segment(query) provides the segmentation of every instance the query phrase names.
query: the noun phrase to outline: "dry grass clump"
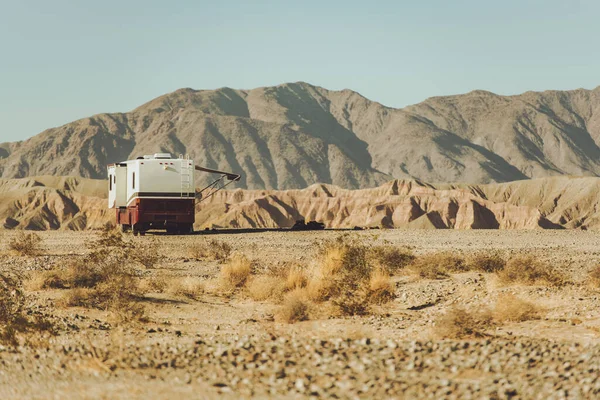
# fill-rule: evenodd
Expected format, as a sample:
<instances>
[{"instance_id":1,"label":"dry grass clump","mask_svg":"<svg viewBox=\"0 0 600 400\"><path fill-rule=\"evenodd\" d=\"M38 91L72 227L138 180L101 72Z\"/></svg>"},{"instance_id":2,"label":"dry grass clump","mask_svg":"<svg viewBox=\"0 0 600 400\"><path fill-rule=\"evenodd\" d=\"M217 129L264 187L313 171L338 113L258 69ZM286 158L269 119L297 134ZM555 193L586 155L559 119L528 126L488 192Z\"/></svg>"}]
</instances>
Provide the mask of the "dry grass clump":
<instances>
[{"instance_id":1,"label":"dry grass clump","mask_svg":"<svg viewBox=\"0 0 600 400\"><path fill-rule=\"evenodd\" d=\"M88 245L93 250L90 254L72 260L64 267L34 275L30 281L30 287L70 289L65 295L62 302L66 306L76 306L96 308L110 311L119 322L128 321L139 319L143 316L143 307L138 301L144 294L143 286L140 285L139 272L135 267L136 261L132 255L135 251L135 245L124 241L120 232L105 229L96 240Z\"/></svg>"},{"instance_id":2,"label":"dry grass clump","mask_svg":"<svg viewBox=\"0 0 600 400\"><path fill-rule=\"evenodd\" d=\"M468 260L468 266L470 270L474 270L489 273L493 273L498 272L504 269L506 265L506 261L501 257L495 254L490 255L488 254L479 254L472 257Z\"/></svg>"},{"instance_id":3,"label":"dry grass clump","mask_svg":"<svg viewBox=\"0 0 600 400\"><path fill-rule=\"evenodd\" d=\"M306 269L296 266L295 266L288 269L285 278L285 288L289 291L306 287L308 283L308 278Z\"/></svg>"},{"instance_id":4,"label":"dry grass clump","mask_svg":"<svg viewBox=\"0 0 600 400\"><path fill-rule=\"evenodd\" d=\"M6 344L15 346L19 345L19 337L22 335L35 335L39 337L40 334L48 333L53 334L54 330L53 324L45 318L27 310L25 294L21 277L14 273L6 271L0 272L0 342Z\"/></svg>"},{"instance_id":5,"label":"dry grass clump","mask_svg":"<svg viewBox=\"0 0 600 400\"><path fill-rule=\"evenodd\" d=\"M269 265L264 274L252 276L246 281L245 287L250 298L257 301L272 300L276 302L282 301L285 293L306 287L308 280L306 269L294 264L289 263Z\"/></svg>"},{"instance_id":6,"label":"dry grass clump","mask_svg":"<svg viewBox=\"0 0 600 400\"><path fill-rule=\"evenodd\" d=\"M49 271L41 271L33 273L25 283L25 288L30 291L34 291L51 288L54 289L64 289L69 287L69 282L63 270L51 270Z\"/></svg>"},{"instance_id":7,"label":"dry grass clump","mask_svg":"<svg viewBox=\"0 0 600 400\"><path fill-rule=\"evenodd\" d=\"M385 268L388 274L393 275L410 264L415 258L415 257L410 250L404 248L400 248L392 246L376 246L369 249L369 257L384 268Z\"/></svg>"},{"instance_id":8,"label":"dry grass clump","mask_svg":"<svg viewBox=\"0 0 600 400\"><path fill-rule=\"evenodd\" d=\"M10 240L8 245L9 249L10 249L16 252L20 255L27 256L33 256L39 254L41 251L41 242L42 240L39 235L33 232L26 233L23 231L19 231L19 233Z\"/></svg>"},{"instance_id":9,"label":"dry grass clump","mask_svg":"<svg viewBox=\"0 0 600 400\"><path fill-rule=\"evenodd\" d=\"M285 283L282 279L276 276L268 275L260 275L250 278L246 284L246 287L249 297L256 301L263 301L269 299L274 299L276 300L280 298L286 290Z\"/></svg>"},{"instance_id":10,"label":"dry grass clump","mask_svg":"<svg viewBox=\"0 0 600 400\"><path fill-rule=\"evenodd\" d=\"M511 294L505 294L500 296L499 296L492 314L494 319L499 322L519 322L537 319L541 318L542 312L541 308L530 302L518 298Z\"/></svg>"},{"instance_id":11,"label":"dry grass clump","mask_svg":"<svg viewBox=\"0 0 600 400\"><path fill-rule=\"evenodd\" d=\"M555 269L550 265L531 256L519 256L509 260L505 268L498 273L498 277L502 283L509 284L515 283L529 285L563 286L568 282L566 277L560 272Z\"/></svg>"},{"instance_id":12,"label":"dry grass clump","mask_svg":"<svg viewBox=\"0 0 600 400\"><path fill-rule=\"evenodd\" d=\"M144 293L153 292L158 293L162 293L167 291L167 287L169 286L170 282L166 276L160 275L152 276L143 278L139 280L138 286L140 290Z\"/></svg>"},{"instance_id":13,"label":"dry grass clump","mask_svg":"<svg viewBox=\"0 0 600 400\"><path fill-rule=\"evenodd\" d=\"M588 275L589 279L589 283L591 287L596 288L600 288L600 265L590 271Z\"/></svg>"},{"instance_id":14,"label":"dry grass clump","mask_svg":"<svg viewBox=\"0 0 600 400\"><path fill-rule=\"evenodd\" d=\"M239 288L245 284L252 271L252 263L247 257L241 254L234 254L226 263L222 265L220 277L224 287L232 289Z\"/></svg>"},{"instance_id":15,"label":"dry grass clump","mask_svg":"<svg viewBox=\"0 0 600 400\"><path fill-rule=\"evenodd\" d=\"M410 265L410 269L422 278L429 279L443 279L448 277L450 273L469 271L469 266L463 257L445 252L437 253L429 254L416 258Z\"/></svg>"},{"instance_id":16,"label":"dry grass clump","mask_svg":"<svg viewBox=\"0 0 600 400\"><path fill-rule=\"evenodd\" d=\"M389 274L385 270L381 269L375 269L372 273L370 277L369 284L369 295L371 303L382 304L391 301L394 297L395 288L390 278Z\"/></svg>"},{"instance_id":17,"label":"dry grass clump","mask_svg":"<svg viewBox=\"0 0 600 400\"><path fill-rule=\"evenodd\" d=\"M208 242L196 243L188 248L188 253L191 258L198 260L206 258L211 259L218 261L222 261L227 260L230 256L232 252L232 247L227 243L212 239Z\"/></svg>"},{"instance_id":18,"label":"dry grass clump","mask_svg":"<svg viewBox=\"0 0 600 400\"><path fill-rule=\"evenodd\" d=\"M198 299L200 295L204 293L204 286L203 282L200 278L196 277L187 276L185 277L174 277L167 280L166 285L164 291L172 295L177 296L186 297L192 299Z\"/></svg>"},{"instance_id":19,"label":"dry grass clump","mask_svg":"<svg viewBox=\"0 0 600 400\"><path fill-rule=\"evenodd\" d=\"M380 304L393 298L394 292L389 275L385 269L373 262L369 255L369 249L360 243L341 238L334 241L325 243L321 249L316 263L308 279L306 290L309 299L316 302L330 302L340 315L363 315L368 313L372 304Z\"/></svg>"},{"instance_id":20,"label":"dry grass clump","mask_svg":"<svg viewBox=\"0 0 600 400\"><path fill-rule=\"evenodd\" d=\"M288 323L294 323L300 321L309 320L309 313L310 303L307 298L305 289L296 289L286 294L282 305L275 314L275 319L277 322Z\"/></svg>"},{"instance_id":21,"label":"dry grass clump","mask_svg":"<svg viewBox=\"0 0 600 400\"><path fill-rule=\"evenodd\" d=\"M405 256L387 249L377 251L378 257L374 256L370 249L359 242L341 237L335 240L325 242L320 247L315 261L311 268L307 270L296 265L280 265L269 268L267 274L255 277L249 280L246 287L251 298L258 300L284 300L276 315L276 321L291 323L309 318L309 314L314 316L349 315L362 315L370 313L372 305L386 303L394 298L394 286L391 281L389 270L401 264L389 262L385 267L381 261L386 255L390 259L405 260Z\"/></svg>"},{"instance_id":22,"label":"dry grass clump","mask_svg":"<svg viewBox=\"0 0 600 400\"><path fill-rule=\"evenodd\" d=\"M487 311L477 312L471 312L459 307L454 307L435 320L435 333L437 337L451 339L478 338L487 336L485 331L494 325L491 313Z\"/></svg>"}]
</instances>

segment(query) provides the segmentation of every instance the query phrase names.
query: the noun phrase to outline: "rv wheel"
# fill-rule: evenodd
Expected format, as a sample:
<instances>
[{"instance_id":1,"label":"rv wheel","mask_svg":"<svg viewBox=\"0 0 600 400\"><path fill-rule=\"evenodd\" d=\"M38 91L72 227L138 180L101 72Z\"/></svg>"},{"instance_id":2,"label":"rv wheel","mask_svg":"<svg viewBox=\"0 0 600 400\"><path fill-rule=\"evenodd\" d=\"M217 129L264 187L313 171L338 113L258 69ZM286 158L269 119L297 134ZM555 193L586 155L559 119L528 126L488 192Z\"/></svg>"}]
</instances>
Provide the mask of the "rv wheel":
<instances>
[{"instance_id":1,"label":"rv wheel","mask_svg":"<svg viewBox=\"0 0 600 400\"><path fill-rule=\"evenodd\" d=\"M129 232L131 230L131 226L126 224L122 224L121 227L121 231L124 233Z\"/></svg>"},{"instance_id":2,"label":"rv wheel","mask_svg":"<svg viewBox=\"0 0 600 400\"><path fill-rule=\"evenodd\" d=\"M136 236L139 234L141 234L144 232L140 229L140 225L138 224L134 224L132 227L133 235Z\"/></svg>"},{"instance_id":3,"label":"rv wheel","mask_svg":"<svg viewBox=\"0 0 600 400\"><path fill-rule=\"evenodd\" d=\"M180 224L178 228L179 232L182 234L188 234L193 233L193 224Z\"/></svg>"}]
</instances>

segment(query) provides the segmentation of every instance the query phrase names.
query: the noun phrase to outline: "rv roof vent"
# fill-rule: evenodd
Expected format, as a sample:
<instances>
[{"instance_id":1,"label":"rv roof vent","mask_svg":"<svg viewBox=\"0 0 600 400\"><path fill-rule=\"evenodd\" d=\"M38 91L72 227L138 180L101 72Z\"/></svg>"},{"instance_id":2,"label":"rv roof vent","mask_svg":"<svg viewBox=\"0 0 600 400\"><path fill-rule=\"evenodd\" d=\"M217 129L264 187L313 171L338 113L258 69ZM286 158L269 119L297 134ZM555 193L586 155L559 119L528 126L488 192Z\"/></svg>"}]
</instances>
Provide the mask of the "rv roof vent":
<instances>
[{"instance_id":1,"label":"rv roof vent","mask_svg":"<svg viewBox=\"0 0 600 400\"><path fill-rule=\"evenodd\" d=\"M169 153L155 153L154 155L154 159L171 159L171 154Z\"/></svg>"}]
</instances>

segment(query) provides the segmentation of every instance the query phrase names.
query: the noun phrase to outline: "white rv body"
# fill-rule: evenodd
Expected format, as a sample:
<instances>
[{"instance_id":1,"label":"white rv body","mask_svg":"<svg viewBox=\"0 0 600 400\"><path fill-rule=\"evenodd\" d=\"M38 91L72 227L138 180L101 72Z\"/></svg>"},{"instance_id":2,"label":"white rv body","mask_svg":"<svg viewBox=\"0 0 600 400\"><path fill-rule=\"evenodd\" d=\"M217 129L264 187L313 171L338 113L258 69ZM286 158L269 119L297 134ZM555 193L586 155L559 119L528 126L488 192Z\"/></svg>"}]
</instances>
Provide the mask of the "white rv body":
<instances>
[{"instance_id":1,"label":"white rv body","mask_svg":"<svg viewBox=\"0 0 600 400\"><path fill-rule=\"evenodd\" d=\"M108 166L109 185L108 208L115 208L130 206L138 197L149 198L187 198L195 196L194 179L194 162L190 159L181 158L174 159L167 153L157 153L152 156L148 155L138 159L125 161Z\"/></svg>"}]
</instances>

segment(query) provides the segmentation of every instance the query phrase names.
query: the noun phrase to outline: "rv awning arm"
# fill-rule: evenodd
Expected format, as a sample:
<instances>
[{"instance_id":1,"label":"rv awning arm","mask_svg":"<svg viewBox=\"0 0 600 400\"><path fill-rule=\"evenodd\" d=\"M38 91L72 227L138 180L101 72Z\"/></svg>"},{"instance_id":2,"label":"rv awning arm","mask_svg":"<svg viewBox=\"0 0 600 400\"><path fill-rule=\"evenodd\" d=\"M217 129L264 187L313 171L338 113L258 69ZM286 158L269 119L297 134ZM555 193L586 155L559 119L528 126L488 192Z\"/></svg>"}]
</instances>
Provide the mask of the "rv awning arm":
<instances>
[{"instance_id":1,"label":"rv awning arm","mask_svg":"<svg viewBox=\"0 0 600 400\"><path fill-rule=\"evenodd\" d=\"M228 180L233 181L238 181L241 177L241 175L222 171L207 168L198 166L195 166L195 170L211 173L219 174L224 175L226 176Z\"/></svg>"},{"instance_id":2,"label":"rv awning arm","mask_svg":"<svg viewBox=\"0 0 600 400\"><path fill-rule=\"evenodd\" d=\"M241 175L207 168L198 166L194 166L195 170L204 172L217 174L221 175L220 177L198 192L196 197L199 202L203 201L209 198L214 195L218 191L223 189L230 184L241 179ZM223 182L225 177L229 182Z\"/></svg>"}]
</instances>

